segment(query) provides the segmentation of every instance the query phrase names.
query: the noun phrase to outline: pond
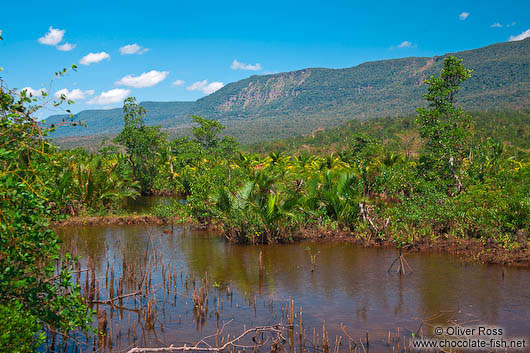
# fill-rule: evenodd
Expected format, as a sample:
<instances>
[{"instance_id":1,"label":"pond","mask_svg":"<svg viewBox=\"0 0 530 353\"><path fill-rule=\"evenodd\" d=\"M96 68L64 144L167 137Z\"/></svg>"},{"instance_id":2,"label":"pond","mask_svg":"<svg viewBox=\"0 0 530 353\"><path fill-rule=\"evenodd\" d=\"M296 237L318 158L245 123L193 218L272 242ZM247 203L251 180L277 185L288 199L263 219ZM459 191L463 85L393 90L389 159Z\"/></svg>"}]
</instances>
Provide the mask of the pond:
<instances>
[{"instance_id":1,"label":"pond","mask_svg":"<svg viewBox=\"0 0 530 353\"><path fill-rule=\"evenodd\" d=\"M94 227L61 228L56 231L64 242L62 250L81 256L81 267L94 269L80 274L76 280L89 291L94 271L96 299L104 300L120 295L133 293L144 287L143 295L128 296L110 305L93 305L94 310L106 309L108 337L93 340L82 338L78 344L81 351L93 350L125 352L132 347L160 347L174 345L192 344L205 336L215 334L218 328L232 337L249 327L294 322L298 337L302 311L302 335L295 339L297 351L300 339L309 352L314 341L322 342L323 324L332 350L338 336L343 336L339 351L350 349L341 325L347 326L346 331L356 342L356 351L385 352L394 351L414 334L430 335L434 326L446 326L453 322L468 326L486 325L504 328L504 337L526 337L530 331L530 270L470 263L451 256L436 254L406 254L406 259L413 272L402 276L388 269L399 253L392 249L369 249L347 243L329 242L303 242L291 244L260 246L242 246L230 244L218 235L181 226L170 233L166 227L142 226L106 226ZM209 293L202 309L194 308L194 302L203 292Z\"/></svg>"}]
</instances>

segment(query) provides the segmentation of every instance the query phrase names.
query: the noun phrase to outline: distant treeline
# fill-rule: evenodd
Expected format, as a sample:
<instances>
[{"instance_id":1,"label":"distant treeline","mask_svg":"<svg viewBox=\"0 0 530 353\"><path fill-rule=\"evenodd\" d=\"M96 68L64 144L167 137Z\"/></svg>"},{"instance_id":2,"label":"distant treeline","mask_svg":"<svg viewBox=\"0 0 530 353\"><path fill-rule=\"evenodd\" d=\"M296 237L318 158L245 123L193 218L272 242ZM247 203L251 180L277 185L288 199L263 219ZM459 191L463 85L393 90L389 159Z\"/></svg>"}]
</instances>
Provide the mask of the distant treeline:
<instances>
[{"instance_id":1,"label":"distant treeline","mask_svg":"<svg viewBox=\"0 0 530 353\"><path fill-rule=\"evenodd\" d=\"M245 150L254 153L266 154L272 152L282 152L300 154L308 153L313 154L318 154L345 151L358 136L366 135L385 145L387 149L416 155L422 143L417 131L416 114L411 116L378 118L364 121L358 120L353 120L334 128L316 130L312 134L271 141L264 141L245 146ZM471 112L472 120L474 127L475 138L479 139L490 137L504 143L506 147L518 156L524 156L530 152L530 110L510 111Z\"/></svg>"}]
</instances>

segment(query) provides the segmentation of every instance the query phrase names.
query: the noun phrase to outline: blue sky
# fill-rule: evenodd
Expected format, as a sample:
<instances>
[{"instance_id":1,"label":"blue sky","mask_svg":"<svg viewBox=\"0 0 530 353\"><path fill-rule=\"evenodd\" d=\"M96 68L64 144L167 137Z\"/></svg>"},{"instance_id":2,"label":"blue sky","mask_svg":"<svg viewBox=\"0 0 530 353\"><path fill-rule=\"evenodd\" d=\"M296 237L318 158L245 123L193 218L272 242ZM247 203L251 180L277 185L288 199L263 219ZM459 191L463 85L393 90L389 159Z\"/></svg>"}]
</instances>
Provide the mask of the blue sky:
<instances>
[{"instance_id":1,"label":"blue sky","mask_svg":"<svg viewBox=\"0 0 530 353\"><path fill-rule=\"evenodd\" d=\"M0 29L4 38L0 43L0 67L4 68L0 75L12 89L30 87L35 90L45 88L52 96L59 91L77 100L71 111L120 107L125 96L132 95L140 100L164 101L195 100L227 84L250 76L313 67L344 68L367 61L412 56L430 56L480 47L499 42L530 36L530 1L446 1L442 2L410 1L406 3L395 1L280 1L254 2L248 1L167 1L146 1L34 2L4 2L0 16ZM77 64L79 69L57 80L52 80L56 71Z\"/></svg>"}]
</instances>

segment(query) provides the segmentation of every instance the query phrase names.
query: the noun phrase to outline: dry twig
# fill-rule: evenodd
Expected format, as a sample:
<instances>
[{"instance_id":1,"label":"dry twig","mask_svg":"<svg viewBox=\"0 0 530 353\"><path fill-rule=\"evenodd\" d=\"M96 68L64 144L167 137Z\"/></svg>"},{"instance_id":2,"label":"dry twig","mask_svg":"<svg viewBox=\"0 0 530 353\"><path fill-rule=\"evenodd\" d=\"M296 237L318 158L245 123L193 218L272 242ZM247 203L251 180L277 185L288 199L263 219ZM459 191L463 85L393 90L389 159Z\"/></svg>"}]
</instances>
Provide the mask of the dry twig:
<instances>
[{"instance_id":1,"label":"dry twig","mask_svg":"<svg viewBox=\"0 0 530 353\"><path fill-rule=\"evenodd\" d=\"M275 333L278 339L284 340L282 333L284 327L279 324L274 325L254 327L246 330L238 336L218 347L213 347L207 344L208 347L199 347L200 342L206 344L205 339L208 337L216 336L217 334L205 337L193 346L173 346L157 348L141 348L137 347L130 350L126 353L135 353L158 352L192 351L199 352L219 352L224 350L230 346L236 346L236 343L252 332L257 334L259 333L270 332ZM261 347L266 341L256 344L252 347Z\"/></svg>"}]
</instances>

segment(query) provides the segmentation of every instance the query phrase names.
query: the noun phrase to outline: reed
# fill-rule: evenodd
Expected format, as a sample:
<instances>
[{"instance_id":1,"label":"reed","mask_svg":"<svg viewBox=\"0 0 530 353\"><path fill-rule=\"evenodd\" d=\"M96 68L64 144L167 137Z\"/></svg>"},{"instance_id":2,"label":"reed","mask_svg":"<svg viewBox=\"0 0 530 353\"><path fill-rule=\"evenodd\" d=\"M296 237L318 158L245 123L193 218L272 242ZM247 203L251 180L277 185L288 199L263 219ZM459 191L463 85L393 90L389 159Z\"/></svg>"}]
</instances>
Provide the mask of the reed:
<instances>
[{"instance_id":1,"label":"reed","mask_svg":"<svg viewBox=\"0 0 530 353\"><path fill-rule=\"evenodd\" d=\"M162 252L152 251L138 261L125 261L123 253L99 267L100 271L96 270L95 261L90 257L86 262L86 270L82 269L80 262L72 263L76 270L75 281L81 284L81 294L89 304L96 305L97 315L96 325L98 334L98 352L123 351L129 346L147 345L151 342L163 343L166 335L173 337L187 323L188 303L192 304L191 310L198 333L209 327L215 329L210 346L216 349L225 346L224 352L255 352L265 346L273 352L302 353L311 352L315 353L366 352L381 344L385 345L389 351L402 352L408 351L407 340L398 329L397 334L389 331L383 339L371 337L367 330L359 334L355 340L341 324L342 332L328 328L328 320L319 323L308 319L301 306L295 308L295 299L290 297L280 305L275 306L273 292L264 296L259 293L241 293L231 281L224 285L212 281L206 272L202 275L165 260ZM241 323L248 319L248 310L254 310L254 320L264 320L257 311L261 302L268 310L269 320L277 323L278 332L267 339L265 330L236 343L234 333L224 334L225 318L231 317ZM74 342L72 338L61 338L73 342L71 352L85 350L91 345L87 335L87 343ZM312 272L315 268L317 253L310 253ZM257 256L260 273L264 267L262 252ZM57 337L47 346L57 348ZM230 309L225 314L224 303L230 301ZM205 324L212 319L216 320L209 326ZM250 330L245 326L243 331Z\"/></svg>"}]
</instances>

